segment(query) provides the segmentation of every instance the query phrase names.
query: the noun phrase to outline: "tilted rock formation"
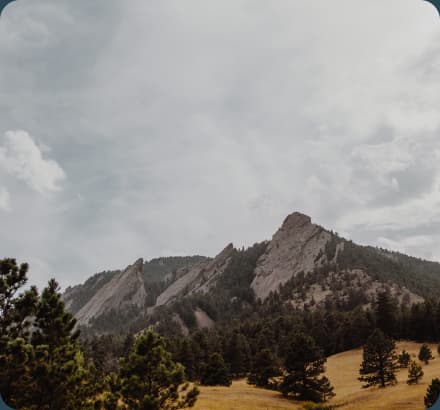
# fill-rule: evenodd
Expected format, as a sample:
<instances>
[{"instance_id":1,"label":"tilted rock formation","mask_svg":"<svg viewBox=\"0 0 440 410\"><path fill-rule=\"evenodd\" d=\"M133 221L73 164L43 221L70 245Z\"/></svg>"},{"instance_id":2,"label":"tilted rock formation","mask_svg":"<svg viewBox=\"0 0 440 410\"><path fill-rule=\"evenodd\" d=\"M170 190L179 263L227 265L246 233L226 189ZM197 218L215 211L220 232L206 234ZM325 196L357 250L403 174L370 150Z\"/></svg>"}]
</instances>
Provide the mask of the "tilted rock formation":
<instances>
[{"instance_id":1,"label":"tilted rock formation","mask_svg":"<svg viewBox=\"0 0 440 410\"><path fill-rule=\"evenodd\" d=\"M318 225L312 224L311 218L301 213L295 212L287 217L280 229L276 232L268 246L266 251L259 259L255 273L255 278L251 285L257 297L263 299L267 297L271 291L277 291L280 285L285 283L299 272L307 273L312 271L323 262L320 258L324 254L325 246L331 238L331 234Z\"/></svg>"},{"instance_id":2,"label":"tilted rock formation","mask_svg":"<svg viewBox=\"0 0 440 410\"><path fill-rule=\"evenodd\" d=\"M89 324L90 320L99 316L112 310L120 312L129 307L135 306L141 309L144 308L147 294L144 287L143 270L143 259L139 259L134 264L129 266L123 271L117 274L106 284L77 312L76 316L79 325L85 325Z\"/></svg>"},{"instance_id":3,"label":"tilted rock formation","mask_svg":"<svg viewBox=\"0 0 440 410\"><path fill-rule=\"evenodd\" d=\"M198 292L207 292L215 282L219 275L223 273L227 266L231 255L234 249L232 244L229 244L224 250L217 255L214 259L201 262L188 270L184 269L180 269L177 273L177 280L172 283L156 300L156 307L170 303L174 300L179 297Z\"/></svg>"}]
</instances>

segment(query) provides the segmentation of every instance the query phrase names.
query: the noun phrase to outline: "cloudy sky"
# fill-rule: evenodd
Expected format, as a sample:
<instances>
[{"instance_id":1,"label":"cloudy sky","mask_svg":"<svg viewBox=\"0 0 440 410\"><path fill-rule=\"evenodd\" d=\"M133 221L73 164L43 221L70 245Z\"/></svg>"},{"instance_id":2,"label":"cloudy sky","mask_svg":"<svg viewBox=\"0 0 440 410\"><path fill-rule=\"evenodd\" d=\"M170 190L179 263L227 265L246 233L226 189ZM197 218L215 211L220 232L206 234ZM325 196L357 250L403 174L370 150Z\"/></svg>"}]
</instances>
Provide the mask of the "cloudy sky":
<instances>
[{"instance_id":1,"label":"cloudy sky","mask_svg":"<svg viewBox=\"0 0 440 410\"><path fill-rule=\"evenodd\" d=\"M440 19L431 5L421 0L235 0L227 1L185 0L20 0L9 5L0 20L0 254L31 263L30 281L42 286L49 277L56 276L63 286L80 282L96 271L126 266L138 257L193 254L214 255L229 242L241 247L270 237L288 213L299 210L310 215L317 222L362 243L382 246L440 261Z\"/></svg>"}]
</instances>

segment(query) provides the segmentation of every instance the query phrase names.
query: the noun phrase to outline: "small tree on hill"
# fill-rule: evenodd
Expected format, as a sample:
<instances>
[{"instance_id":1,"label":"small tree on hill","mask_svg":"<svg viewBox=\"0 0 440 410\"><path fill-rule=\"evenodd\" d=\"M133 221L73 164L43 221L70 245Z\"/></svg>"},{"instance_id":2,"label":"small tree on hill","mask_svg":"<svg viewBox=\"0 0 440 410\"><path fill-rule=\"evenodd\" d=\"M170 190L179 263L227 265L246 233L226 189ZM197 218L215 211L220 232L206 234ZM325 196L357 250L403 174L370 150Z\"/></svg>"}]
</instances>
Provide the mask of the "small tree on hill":
<instances>
[{"instance_id":1,"label":"small tree on hill","mask_svg":"<svg viewBox=\"0 0 440 410\"><path fill-rule=\"evenodd\" d=\"M120 390L124 403L132 410L173 410L193 406L199 391L195 388L188 390L188 386L185 382L183 366L172 361L171 355L165 348L165 340L150 329L137 338L132 349L127 358L121 360L120 375Z\"/></svg>"},{"instance_id":2,"label":"small tree on hill","mask_svg":"<svg viewBox=\"0 0 440 410\"><path fill-rule=\"evenodd\" d=\"M429 361L433 359L432 351L431 350L427 344L423 344L420 349L418 356L419 360L423 362L427 365L429 364Z\"/></svg>"},{"instance_id":3,"label":"small tree on hill","mask_svg":"<svg viewBox=\"0 0 440 410\"><path fill-rule=\"evenodd\" d=\"M290 394L299 399L315 401L316 402L324 401L330 397L334 396L333 389L329 381L325 376L319 377L325 370L324 366L326 359L321 351L317 346L313 338L302 333L295 333L290 337L290 341L284 363L284 367L286 373L280 386L281 391L286 397Z\"/></svg>"},{"instance_id":4,"label":"small tree on hill","mask_svg":"<svg viewBox=\"0 0 440 410\"><path fill-rule=\"evenodd\" d=\"M252 370L248 378L248 384L254 384L259 387L268 387L270 384L270 379L277 376L281 375L280 366L277 359L270 349L263 349L257 353L254 361Z\"/></svg>"},{"instance_id":5,"label":"small tree on hill","mask_svg":"<svg viewBox=\"0 0 440 410\"><path fill-rule=\"evenodd\" d=\"M431 407L436 403L439 398L440 394L440 379L436 378L434 378L428 388L424 399L424 403L427 408Z\"/></svg>"},{"instance_id":6,"label":"small tree on hill","mask_svg":"<svg viewBox=\"0 0 440 410\"><path fill-rule=\"evenodd\" d=\"M210 386L221 385L226 386L230 386L232 382L231 374L230 373L229 368L225 363L223 357L218 353L213 353L210 357L206 366L202 371L201 384Z\"/></svg>"},{"instance_id":7,"label":"small tree on hill","mask_svg":"<svg viewBox=\"0 0 440 410\"><path fill-rule=\"evenodd\" d=\"M407 384L411 385L414 384L418 384L419 380L423 377L424 373L421 366L417 363L415 361L411 361L409 365L408 371L408 375Z\"/></svg>"},{"instance_id":8,"label":"small tree on hill","mask_svg":"<svg viewBox=\"0 0 440 410\"><path fill-rule=\"evenodd\" d=\"M411 357L409 353L404 350L399 354L398 358L399 366L402 368L406 368L409 366L411 359Z\"/></svg>"},{"instance_id":9,"label":"small tree on hill","mask_svg":"<svg viewBox=\"0 0 440 410\"><path fill-rule=\"evenodd\" d=\"M376 329L370 337L368 338L363 350L363 361L360 368L360 375L359 380L366 383L362 387L367 388L376 385L380 387L385 387L388 385L396 383L395 373L398 366L397 362L396 347L395 342L384 334L381 330Z\"/></svg>"}]
</instances>

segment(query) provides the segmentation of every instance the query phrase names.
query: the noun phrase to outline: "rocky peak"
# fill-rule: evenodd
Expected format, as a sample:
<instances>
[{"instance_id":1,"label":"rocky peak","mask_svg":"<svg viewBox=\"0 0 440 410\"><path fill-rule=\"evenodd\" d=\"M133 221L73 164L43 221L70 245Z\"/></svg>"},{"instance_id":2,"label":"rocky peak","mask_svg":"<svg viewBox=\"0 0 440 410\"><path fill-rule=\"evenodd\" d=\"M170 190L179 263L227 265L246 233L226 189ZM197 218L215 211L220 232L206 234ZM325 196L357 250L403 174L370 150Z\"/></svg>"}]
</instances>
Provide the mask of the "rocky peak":
<instances>
[{"instance_id":1,"label":"rocky peak","mask_svg":"<svg viewBox=\"0 0 440 410\"><path fill-rule=\"evenodd\" d=\"M184 296L188 294L207 291L213 286L219 275L221 275L229 264L230 257L234 249L233 244L229 243L214 259L207 260L195 266L188 270L183 270L177 273L177 280L170 285L157 299L156 306L165 305L175 300L176 298Z\"/></svg>"},{"instance_id":2,"label":"rocky peak","mask_svg":"<svg viewBox=\"0 0 440 410\"><path fill-rule=\"evenodd\" d=\"M312 224L312 223L311 217L308 216L299 212L294 212L286 217L280 229L280 230L289 231L293 229L297 229L303 227L303 226Z\"/></svg>"},{"instance_id":3,"label":"rocky peak","mask_svg":"<svg viewBox=\"0 0 440 410\"><path fill-rule=\"evenodd\" d=\"M257 296L263 299L267 297L271 291L277 291L280 285L286 282L295 275L302 271L305 273L311 272L317 265L317 260L324 251L326 243L330 240L331 235L320 226L313 224L310 217L299 212L295 212L287 217L284 221L282 225L274 235L265 252L260 258L257 263L256 274L254 280L251 285Z\"/></svg>"},{"instance_id":4,"label":"rocky peak","mask_svg":"<svg viewBox=\"0 0 440 410\"><path fill-rule=\"evenodd\" d=\"M90 320L112 310L120 312L127 308L135 306L142 309L144 307L147 294L145 290L143 276L143 259L139 258L134 264L128 266L125 270L120 272L98 291L81 309L76 315L79 325L89 324Z\"/></svg>"}]
</instances>

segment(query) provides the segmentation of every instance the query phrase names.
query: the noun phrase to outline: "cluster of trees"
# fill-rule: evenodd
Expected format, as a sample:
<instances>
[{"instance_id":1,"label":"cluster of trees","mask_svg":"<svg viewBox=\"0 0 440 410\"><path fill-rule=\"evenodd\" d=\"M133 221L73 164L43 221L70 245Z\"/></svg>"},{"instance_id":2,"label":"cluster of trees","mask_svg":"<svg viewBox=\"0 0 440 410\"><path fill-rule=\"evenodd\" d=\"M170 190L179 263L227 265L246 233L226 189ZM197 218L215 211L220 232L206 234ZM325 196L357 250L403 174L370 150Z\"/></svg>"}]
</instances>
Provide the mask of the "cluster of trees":
<instances>
[{"instance_id":1,"label":"cluster of trees","mask_svg":"<svg viewBox=\"0 0 440 410\"><path fill-rule=\"evenodd\" d=\"M429 300L418 305L400 304L388 290L380 290L370 310L357 306L356 295L352 295L353 309L338 303L323 308L295 309L286 300L291 286L300 287L309 279L301 274L283 290L272 294L264 301L257 300L249 289L256 262L268 244L262 243L245 250L235 250L231 263L212 293L205 295L195 295L157 312L155 316L137 321L138 329L131 328L125 336L106 334L100 336L84 335L80 340L74 317L65 310L56 282L52 280L40 295L35 287L19 293L26 282L27 264L17 265L14 259L0 260L0 392L12 407L27 409L175 409L193 405L199 392L186 381L210 385L230 385L233 378L247 377L249 383L261 387L279 390L285 397L318 402L325 401L334 395L330 381L324 376L326 356L364 345L364 355L359 378L365 387L376 385L383 387L396 382L395 375L399 368L408 368L408 384L416 384L424 376L421 363L428 364L433 357L428 345L422 346L416 363L406 351L397 354L394 340L401 338L419 341L438 341L440 337L440 304ZM216 326L210 329L197 329L192 313L198 306L216 320ZM191 330L188 336L183 336L172 318L177 312ZM428 400L437 399L434 380L427 394ZM105 327L115 323L110 312ZM153 322L160 335L151 329ZM120 328L127 329L122 322Z\"/></svg>"},{"instance_id":2,"label":"cluster of trees","mask_svg":"<svg viewBox=\"0 0 440 410\"><path fill-rule=\"evenodd\" d=\"M423 344L420 348L418 356L420 363L410 359L411 355L404 350L398 356L396 350L396 344L394 340L379 329L376 329L370 337L368 338L363 351L363 359L359 371L360 375L359 380L364 383L363 387L366 388L373 386L378 386L383 388L397 383L396 374L399 368L408 368L408 373L407 384L412 385L419 383L424 375L420 362L428 365L430 360L434 359L431 349L427 344ZM428 387L424 401L427 408L433 406L438 400L440 396L440 380L434 378ZM438 349L440 355L440 345Z\"/></svg>"},{"instance_id":3,"label":"cluster of trees","mask_svg":"<svg viewBox=\"0 0 440 410\"><path fill-rule=\"evenodd\" d=\"M192 406L197 398L198 390L186 383L183 365L173 362L171 355L166 349L166 342L151 329L136 337L131 348L127 347L127 354L120 360L115 372L105 372L104 361L85 353L79 340L79 333L75 328L76 320L65 309L56 281L51 279L40 295L35 286L19 294L20 289L27 283L28 264L17 265L15 259L2 259L0 263L0 392L5 402L14 408L26 410L89 409L172 410Z\"/></svg>"}]
</instances>

